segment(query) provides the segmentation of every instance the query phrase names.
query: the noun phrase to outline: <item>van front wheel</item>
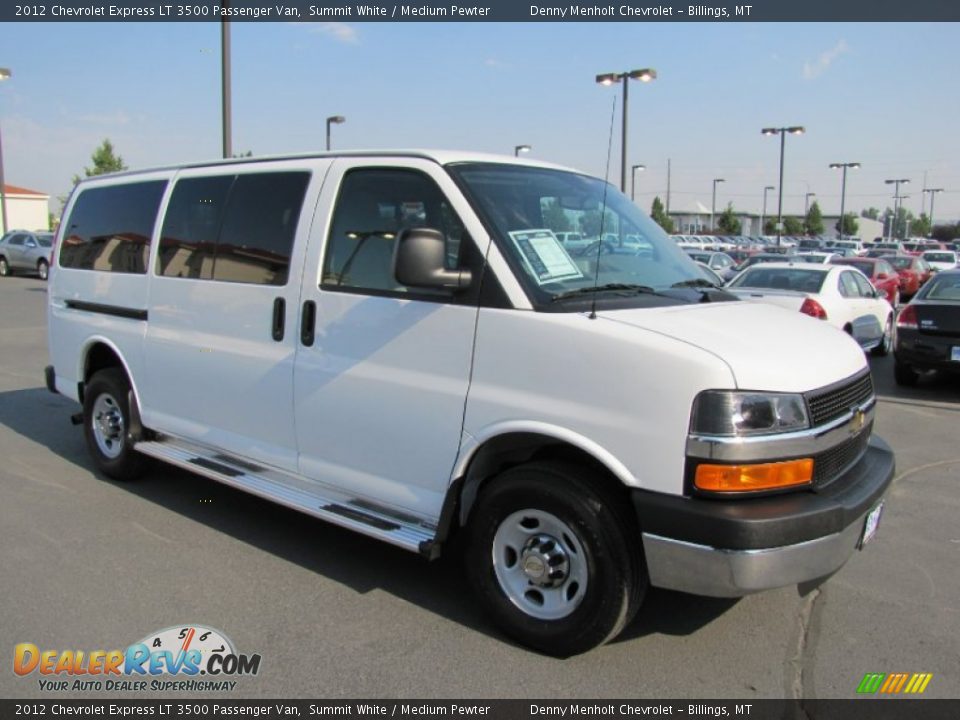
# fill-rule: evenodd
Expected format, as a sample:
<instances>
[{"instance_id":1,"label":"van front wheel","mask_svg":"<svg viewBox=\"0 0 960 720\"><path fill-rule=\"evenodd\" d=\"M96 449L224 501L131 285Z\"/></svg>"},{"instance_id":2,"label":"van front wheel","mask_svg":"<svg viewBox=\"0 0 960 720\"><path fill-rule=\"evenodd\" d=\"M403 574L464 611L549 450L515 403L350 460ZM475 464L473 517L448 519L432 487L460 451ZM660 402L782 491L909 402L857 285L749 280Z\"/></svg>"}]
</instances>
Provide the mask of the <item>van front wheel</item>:
<instances>
[{"instance_id":1,"label":"van front wheel","mask_svg":"<svg viewBox=\"0 0 960 720\"><path fill-rule=\"evenodd\" d=\"M548 654L564 657L587 651L615 637L637 612L646 586L638 539L628 544L627 522L621 507L574 474L574 468L550 463L534 463L509 469L486 486L472 511L466 557L468 577L485 608L506 634L521 643Z\"/></svg>"},{"instance_id":2,"label":"van front wheel","mask_svg":"<svg viewBox=\"0 0 960 720\"><path fill-rule=\"evenodd\" d=\"M134 450L129 434L130 424L130 411L128 402L129 382L121 369L109 368L96 372L86 386L84 396L84 429L88 450L97 468L109 477L119 480L131 480L141 475L145 465L145 457Z\"/></svg>"}]
</instances>

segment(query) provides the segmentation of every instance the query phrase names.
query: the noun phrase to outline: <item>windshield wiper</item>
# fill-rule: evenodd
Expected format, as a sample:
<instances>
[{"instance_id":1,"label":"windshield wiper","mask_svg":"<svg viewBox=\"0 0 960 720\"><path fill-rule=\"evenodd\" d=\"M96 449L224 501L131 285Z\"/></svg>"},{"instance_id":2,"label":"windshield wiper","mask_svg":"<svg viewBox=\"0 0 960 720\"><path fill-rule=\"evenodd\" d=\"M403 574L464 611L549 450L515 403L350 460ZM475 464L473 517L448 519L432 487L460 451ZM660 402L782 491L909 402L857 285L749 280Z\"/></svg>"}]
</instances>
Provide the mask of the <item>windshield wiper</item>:
<instances>
[{"instance_id":1,"label":"windshield wiper","mask_svg":"<svg viewBox=\"0 0 960 720\"><path fill-rule=\"evenodd\" d=\"M719 287L705 279L698 278L681 281L673 284L672 283L671 288L703 288L716 289Z\"/></svg>"},{"instance_id":2,"label":"windshield wiper","mask_svg":"<svg viewBox=\"0 0 960 720\"><path fill-rule=\"evenodd\" d=\"M584 287L568 291L555 295L551 300L552 303L574 297L589 295L602 292L624 291L635 294L649 294L658 295L659 293L652 287L643 285L622 283L609 283L601 285Z\"/></svg>"}]
</instances>

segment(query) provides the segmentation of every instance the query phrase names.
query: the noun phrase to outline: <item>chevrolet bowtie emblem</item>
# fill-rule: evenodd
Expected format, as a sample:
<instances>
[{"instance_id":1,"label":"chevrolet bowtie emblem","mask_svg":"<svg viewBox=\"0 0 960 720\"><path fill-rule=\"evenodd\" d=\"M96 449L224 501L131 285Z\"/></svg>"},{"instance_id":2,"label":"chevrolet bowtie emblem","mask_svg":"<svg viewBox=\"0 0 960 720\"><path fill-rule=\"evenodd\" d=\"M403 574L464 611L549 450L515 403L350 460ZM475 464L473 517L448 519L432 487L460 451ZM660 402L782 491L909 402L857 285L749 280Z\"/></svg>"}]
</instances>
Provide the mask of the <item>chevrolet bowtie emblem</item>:
<instances>
[{"instance_id":1,"label":"chevrolet bowtie emblem","mask_svg":"<svg viewBox=\"0 0 960 720\"><path fill-rule=\"evenodd\" d=\"M857 435L863 430L865 423L865 413L862 409L856 408L854 410L854 414L850 424L850 431L851 435Z\"/></svg>"}]
</instances>

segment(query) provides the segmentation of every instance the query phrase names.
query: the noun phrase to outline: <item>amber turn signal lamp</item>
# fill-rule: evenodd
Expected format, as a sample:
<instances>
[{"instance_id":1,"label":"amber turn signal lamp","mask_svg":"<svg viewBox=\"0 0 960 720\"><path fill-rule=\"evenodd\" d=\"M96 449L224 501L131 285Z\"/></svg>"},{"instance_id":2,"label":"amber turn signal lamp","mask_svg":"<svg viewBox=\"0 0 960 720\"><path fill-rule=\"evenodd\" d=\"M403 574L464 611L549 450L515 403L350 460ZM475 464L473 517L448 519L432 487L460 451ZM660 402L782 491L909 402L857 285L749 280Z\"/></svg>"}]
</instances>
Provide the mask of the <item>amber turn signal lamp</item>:
<instances>
[{"instance_id":1,"label":"amber turn signal lamp","mask_svg":"<svg viewBox=\"0 0 960 720\"><path fill-rule=\"evenodd\" d=\"M697 467L695 478L695 485L698 489L715 492L741 492L777 489L808 484L812 482L814 461L810 458L779 462L744 465L722 465L702 464Z\"/></svg>"}]
</instances>

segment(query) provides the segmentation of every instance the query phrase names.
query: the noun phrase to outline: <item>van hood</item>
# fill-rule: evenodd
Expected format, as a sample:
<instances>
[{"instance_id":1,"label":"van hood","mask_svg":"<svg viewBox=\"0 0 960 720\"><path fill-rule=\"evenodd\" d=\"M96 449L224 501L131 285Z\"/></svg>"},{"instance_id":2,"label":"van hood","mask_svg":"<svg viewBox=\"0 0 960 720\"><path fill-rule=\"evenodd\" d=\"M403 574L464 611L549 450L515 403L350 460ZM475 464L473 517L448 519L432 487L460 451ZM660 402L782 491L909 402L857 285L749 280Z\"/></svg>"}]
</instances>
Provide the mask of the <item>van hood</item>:
<instances>
[{"instance_id":1,"label":"van hood","mask_svg":"<svg viewBox=\"0 0 960 720\"><path fill-rule=\"evenodd\" d=\"M661 308L598 311L598 318L670 337L697 347L716 356L730 367L738 389L795 392L805 392L842 380L863 370L867 365L864 353L857 343L845 333L822 321L797 312L759 303L723 302L724 303L674 306Z\"/></svg>"}]
</instances>

